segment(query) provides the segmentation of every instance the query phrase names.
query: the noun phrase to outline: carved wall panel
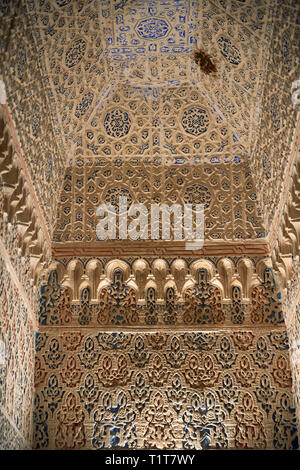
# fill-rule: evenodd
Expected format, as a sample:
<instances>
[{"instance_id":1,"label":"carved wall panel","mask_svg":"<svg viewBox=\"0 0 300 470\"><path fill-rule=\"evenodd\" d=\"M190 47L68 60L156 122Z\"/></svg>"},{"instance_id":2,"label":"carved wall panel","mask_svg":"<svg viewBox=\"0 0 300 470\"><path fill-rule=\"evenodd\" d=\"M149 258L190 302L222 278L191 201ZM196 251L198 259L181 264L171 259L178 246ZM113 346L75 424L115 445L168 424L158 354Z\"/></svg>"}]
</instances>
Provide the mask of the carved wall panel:
<instances>
[{"instance_id":1,"label":"carved wall panel","mask_svg":"<svg viewBox=\"0 0 300 470\"><path fill-rule=\"evenodd\" d=\"M297 448L297 437L294 405L291 390L291 374L288 365L288 342L285 330L263 330L254 333L248 330L174 333L167 332L145 333L96 331L92 329L65 329L61 327L42 329L37 339L36 397L35 402L35 449L112 449L129 448L188 449L223 448L250 449L288 449Z\"/></svg>"},{"instance_id":2,"label":"carved wall panel","mask_svg":"<svg viewBox=\"0 0 300 470\"><path fill-rule=\"evenodd\" d=\"M299 63L297 55L299 48L299 27L296 23L295 19L299 11L297 6L292 2L284 2L284 5L276 5L274 9L266 67L262 99L258 111L258 118L254 128L253 137L251 166L253 174L261 190L259 196L259 202L267 230L273 229L277 234L277 216L282 210L280 202L288 197L287 193L290 181L291 170L295 159L293 147L294 144L297 152L299 147L299 120L297 116L298 108L292 103L292 83L299 78Z\"/></svg>"},{"instance_id":3,"label":"carved wall panel","mask_svg":"<svg viewBox=\"0 0 300 470\"><path fill-rule=\"evenodd\" d=\"M300 286L300 260L299 256L300 236L300 211L299 202L300 186L299 182L300 168L300 164L299 153L297 153L290 184L288 196L280 222L280 226L274 245L272 252L272 261L275 271L279 274L282 287L283 298L282 300L284 315L290 343L291 352L290 357L293 376L293 387L298 419L298 429L300 429L300 418L299 395L300 373L299 369L300 359L300 336L299 323L300 319L299 315L300 295L299 284Z\"/></svg>"}]
</instances>

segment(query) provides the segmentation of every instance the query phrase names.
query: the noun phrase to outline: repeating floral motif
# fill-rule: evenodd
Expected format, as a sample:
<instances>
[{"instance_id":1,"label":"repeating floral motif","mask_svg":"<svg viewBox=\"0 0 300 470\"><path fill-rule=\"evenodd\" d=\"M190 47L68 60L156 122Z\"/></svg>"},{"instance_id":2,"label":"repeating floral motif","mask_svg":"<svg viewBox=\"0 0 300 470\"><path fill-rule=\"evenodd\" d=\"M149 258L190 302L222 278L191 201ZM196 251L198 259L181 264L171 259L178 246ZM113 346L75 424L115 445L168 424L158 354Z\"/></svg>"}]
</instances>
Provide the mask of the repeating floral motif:
<instances>
[{"instance_id":1,"label":"repeating floral motif","mask_svg":"<svg viewBox=\"0 0 300 470\"><path fill-rule=\"evenodd\" d=\"M238 354L236 353L235 352L231 345L231 341L229 340L231 339L224 335L220 341L220 348L216 350L216 352L214 355L217 361L221 363L224 368L231 368L236 362Z\"/></svg>"},{"instance_id":2,"label":"repeating floral motif","mask_svg":"<svg viewBox=\"0 0 300 470\"><path fill-rule=\"evenodd\" d=\"M285 350L289 348L289 342L288 338L287 331L283 331L285 332L273 332L268 335L269 338L272 345L273 346L278 350Z\"/></svg>"},{"instance_id":3,"label":"repeating floral motif","mask_svg":"<svg viewBox=\"0 0 300 470\"><path fill-rule=\"evenodd\" d=\"M271 380L267 374L263 374L260 381L260 387L257 387L255 392L254 392L258 402L260 403L262 408L266 411L267 415L269 413L276 402L276 399L278 392L271 384Z\"/></svg>"},{"instance_id":4,"label":"repeating floral motif","mask_svg":"<svg viewBox=\"0 0 300 470\"><path fill-rule=\"evenodd\" d=\"M183 407L187 403L187 399L190 393L187 388L183 385L181 377L179 373L175 373L172 378L171 386L169 386L165 392L169 403L172 403L172 406L178 415L180 413ZM167 376L166 379L167 382Z\"/></svg>"},{"instance_id":5,"label":"repeating floral motif","mask_svg":"<svg viewBox=\"0 0 300 470\"><path fill-rule=\"evenodd\" d=\"M182 118L182 125L185 131L190 134L197 136L202 134L206 132L208 127L209 122L209 118L207 113L204 109L197 107L193 107L184 111Z\"/></svg>"},{"instance_id":6,"label":"repeating floral motif","mask_svg":"<svg viewBox=\"0 0 300 470\"><path fill-rule=\"evenodd\" d=\"M122 385L126 385L130 380L132 373L128 368L128 360L124 354L120 354L115 361L115 367L113 367L113 363L112 359L110 355L103 355L98 373L99 382L104 386L113 387Z\"/></svg>"},{"instance_id":7,"label":"repeating floral motif","mask_svg":"<svg viewBox=\"0 0 300 470\"><path fill-rule=\"evenodd\" d=\"M282 387L291 387L292 383L291 370L290 372L288 360L283 356L279 356L276 361L275 364L276 367L273 369L272 373L275 383L280 385Z\"/></svg>"},{"instance_id":8,"label":"repeating floral motif","mask_svg":"<svg viewBox=\"0 0 300 470\"><path fill-rule=\"evenodd\" d=\"M244 307L241 302L241 291L239 287L235 286L232 289L232 297L233 301L231 315L233 325L234 324L243 324L245 316Z\"/></svg>"},{"instance_id":9,"label":"repeating floral motif","mask_svg":"<svg viewBox=\"0 0 300 470\"><path fill-rule=\"evenodd\" d=\"M80 401L84 403L84 407L87 411L90 418L91 411L95 408L95 406L98 401L100 393L99 387L95 384L94 376L90 373L86 375L83 386L81 386L78 392L80 399Z\"/></svg>"},{"instance_id":10,"label":"repeating floral motif","mask_svg":"<svg viewBox=\"0 0 300 470\"><path fill-rule=\"evenodd\" d=\"M138 372L135 378L134 383L135 384L131 385L129 393L130 393L131 398L135 403L135 405L137 409L140 413L145 407L148 402L149 402L152 392L149 385L146 384L146 379L143 373L139 372Z\"/></svg>"},{"instance_id":11,"label":"repeating floral motif","mask_svg":"<svg viewBox=\"0 0 300 470\"><path fill-rule=\"evenodd\" d=\"M144 437L143 446L145 449L150 448L171 449L175 449L176 438L173 426L173 422L176 415L174 411L165 403L165 399L160 391L157 391L152 398L151 403L147 408L144 418L147 424L143 437Z\"/></svg>"},{"instance_id":12,"label":"repeating floral motif","mask_svg":"<svg viewBox=\"0 0 300 470\"><path fill-rule=\"evenodd\" d=\"M230 64L236 65L240 65L239 64L241 60L241 56L239 50L231 43L230 39L224 37L220 37L217 42L219 47L222 54Z\"/></svg>"},{"instance_id":13,"label":"repeating floral motif","mask_svg":"<svg viewBox=\"0 0 300 470\"><path fill-rule=\"evenodd\" d=\"M70 299L67 295L66 291L62 289L58 282L58 276L56 271L52 271L49 275L47 284L41 287L40 304L40 309L39 316L41 324L59 324L65 321L68 321L70 313ZM56 301L59 299L59 302Z\"/></svg>"},{"instance_id":14,"label":"repeating floral motif","mask_svg":"<svg viewBox=\"0 0 300 470\"><path fill-rule=\"evenodd\" d=\"M280 406L276 408L274 412L272 417L274 422L274 441L273 441L275 449L287 449L286 438L291 442L291 448L298 449L299 444L299 440L297 432L296 416L291 421L289 418L295 411L294 407L289 396L285 393L282 393L280 400Z\"/></svg>"},{"instance_id":15,"label":"repeating floral motif","mask_svg":"<svg viewBox=\"0 0 300 470\"><path fill-rule=\"evenodd\" d=\"M62 367L61 370L60 375L63 382L67 387L73 387L79 384L82 376L83 375L83 371L79 370L77 364L76 357L74 356L69 356L67 360L66 359L65 367Z\"/></svg>"},{"instance_id":16,"label":"repeating floral motif","mask_svg":"<svg viewBox=\"0 0 300 470\"><path fill-rule=\"evenodd\" d=\"M183 444L185 449L193 449L197 448L204 449L209 448L211 444L216 448L226 448L228 445L228 441L224 424L225 413L216 402L215 395L211 392L209 392L205 395L193 394L190 400L190 404L187 408L183 415L183 420L185 424L184 429L185 432Z\"/></svg>"},{"instance_id":17,"label":"repeating floral motif","mask_svg":"<svg viewBox=\"0 0 300 470\"><path fill-rule=\"evenodd\" d=\"M154 18L150 19L148 19L140 21L136 27L136 29L138 33L142 38L150 40L157 39L163 37L168 33L169 27L167 23L164 19Z\"/></svg>"},{"instance_id":18,"label":"repeating floral motif","mask_svg":"<svg viewBox=\"0 0 300 470\"><path fill-rule=\"evenodd\" d=\"M93 369L93 367L99 363L99 361L101 354L97 352L97 350L95 347L95 341L92 337L88 337L84 342L84 347L78 355L80 362L84 367L89 369Z\"/></svg>"},{"instance_id":19,"label":"repeating floral motif","mask_svg":"<svg viewBox=\"0 0 300 470\"><path fill-rule=\"evenodd\" d=\"M147 374L150 382L153 386L158 387L162 386L166 383L167 383L170 372L167 366L164 365L164 362L160 355L157 354L153 356L152 360L148 366Z\"/></svg>"},{"instance_id":20,"label":"repeating floral motif","mask_svg":"<svg viewBox=\"0 0 300 470\"><path fill-rule=\"evenodd\" d=\"M146 300L147 310L145 318L145 322L149 325L157 324L158 320L157 318L156 297L156 291L154 287L150 287L147 289Z\"/></svg>"},{"instance_id":21,"label":"repeating floral motif","mask_svg":"<svg viewBox=\"0 0 300 470\"><path fill-rule=\"evenodd\" d=\"M236 346L238 350L242 351L246 351L252 346L254 338L254 334L250 331L237 331L232 334L232 337L234 345ZM286 332L281 334L286 338L287 338L287 336Z\"/></svg>"},{"instance_id":22,"label":"repeating floral motif","mask_svg":"<svg viewBox=\"0 0 300 470\"><path fill-rule=\"evenodd\" d=\"M90 291L88 287L87 287L82 290L81 295L81 302L78 314L78 323L82 325L86 325L90 323L92 314L92 307L90 304Z\"/></svg>"},{"instance_id":23,"label":"repeating floral motif","mask_svg":"<svg viewBox=\"0 0 300 470\"><path fill-rule=\"evenodd\" d=\"M237 381L241 386L246 387L251 387L255 381L257 374L257 373L253 367L251 367L251 362L247 355L242 355L239 362L239 367L234 373L235 376Z\"/></svg>"},{"instance_id":24,"label":"repeating floral motif","mask_svg":"<svg viewBox=\"0 0 300 470\"><path fill-rule=\"evenodd\" d=\"M217 390L217 394L221 402L223 403L224 407L227 410L229 417L231 412L235 407L235 406L238 401L240 393L240 391L237 386L233 385L233 380L230 374L225 374L222 382L222 386Z\"/></svg>"},{"instance_id":25,"label":"repeating floral motif","mask_svg":"<svg viewBox=\"0 0 300 470\"><path fill-rule=\"evenodd\" d=\"M57 369L61 366L64 359L65 355L60 348L60 344L58 340L54 338L50 341L49 345L49 349L45 351L43 355L43 359L45 364L51 369Z\"/></svg>"},{"instance_id":26,"label":"repeating floral motif","mask_svg":"<svg viewBox=\"0 0 300 470\"><path fill-rule=\"evenodd\" d=\"M34 371L35 373L34 378L34 382L35 386L36 386L44 381L46 374L46 370L42 367L40 359L37 356L35 359L35 364Z\"/></svg>"},{"instance_id":27,"label":"repeating floral motif","mask_svg":"<svg viewBox=\"0 0 300 470\"><path fill-rule=\"evenodd\" d=\"M53 374L49 376L48 381L44 387L41 393L44 400L47 404L48 407L51 412L53 418L54 412L58 407L58 403L60 403L65 393L65 390L63 390L63 387L58 385L59 384L57 376Z\"/></svg>"},{"instance_id":28,"label":"repeating floral motif","mask_svg":"<svg viewBox=\"0 0 300 470\"><path fill-rule=\"evenodd\" d=\"M136 414L131 405L127 401L127 395L122 389L117 393L106 392L103 396L98 408L97 409L94 414L94 420L95 422L92 443L93 447L97 449L108 447L117 449L120 448L135 448L137 443L134 422Z\"/></svg>"},{"instance_id":29,"label":"repeating floral motif","mask_svg":"<svg viewBox=\"0 0 300 470\"><path fill-rule=\"evenodd\" d=\"M71 68L75 66L81 61L84 56L86 49L86 41L82 38L75 40L70 47L66 50L65 57L65 65L69 68Z\"/></svg>"},{"instance_id":30,"label":"repeating floral motif","mask_svg":"<svg viewBox=\"0 0 300 470\"><path fill-rule=\"evenodd\" d=\"M59 341L56 329L47 327L47 337L38 343L36 376L40 378L36 385L35 422L35 448L112 449L136 448L181 449L231 448L246 449L297 448L296 419L289 372L286 368L290 350L277 346L284 344L284 332L267 328L264 333L253 330L196 332L178 332L174 334L164 331L136 333L130 332L97 332L92 328L87 331L69 331L60 326ZM46 363L44 357L53 344L65 344L63 368L52 369L53 361Z\"/></svg>"},{"instance_id":31,"label":"repeating floral motif","mask_svg":"<svg viewBox=\"0 0 300 470\"><path fill-rule=\"evenodd\" d=\"M129 133L130 128L131 120L127 112L123 111L119 109L115 109L106 114L104 121L104 126L106 131L108 135L115 137L122 137Z\"/></svg>"},{"instance_id":32,"label":"repeating floral motif","mask_svg":"<svg viewBox=\"0 0 300 470\"><path fill-rule=\"evenodd\" d=\"M214 363L212 358L210 355L206 355L199 358L193 354L190 358L186 368L184 374L186 381L191 387L199 389L209 386L213 386L218 380L219 374L214 368Z\"/></svg>"},{"instance_id":33,"label":"repeating floral motif","mask_svg":"<svg viewBox=\"0 0 300 470\"><path fill-rule=\"evenodd\" d=\"M257 339L256 343L256 347L255 352L251 353L250 354L256 366L260 368L265 369L269 367L273 362L274 357L274 353L270 349L266 340L263 336L261 336Z\"/></svg>"}]
</instances>

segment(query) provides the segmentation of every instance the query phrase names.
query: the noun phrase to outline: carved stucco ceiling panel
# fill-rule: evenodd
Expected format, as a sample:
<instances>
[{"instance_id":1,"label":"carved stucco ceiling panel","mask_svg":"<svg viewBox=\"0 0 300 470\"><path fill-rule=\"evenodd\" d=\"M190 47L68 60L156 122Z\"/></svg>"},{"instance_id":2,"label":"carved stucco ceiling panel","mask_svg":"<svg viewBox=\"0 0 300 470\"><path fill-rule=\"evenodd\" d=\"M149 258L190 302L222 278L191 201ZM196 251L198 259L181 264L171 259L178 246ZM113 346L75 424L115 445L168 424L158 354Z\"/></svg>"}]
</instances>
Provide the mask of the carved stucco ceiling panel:
<instances>
[{"instance_id":1,"label":"carved stucco ceiling panel","mask_svg":"<svg viewBox=\"0 0 300 470\"><path fill-rule=\"evenodd\" d=\"M254 185L247 162L198 165L161 165L159 158L140 159L133 157L124 163L121 158L97 158L78 158L76 164L67 171L59 209L54 238L54 242L93 242L97 241L96 228L99 219L96 215L97 207L103 203L117 205L121 195L127 196L128 206L134 203L144 203L150 213L150 204L157 204L205 204L205 238L212 240L243 240L261 238L265 235L262 221L255 207L256 196Z\"/></svg>"},{"instance_id":2,"label":"carved stucco ceiling panel","mask_svg":"<svg viewBox=\"0 0 300 470\"><path fill-rule=\"evenodd\" d=\"M243 239L266 233L276 210L288 164L289 147L295 122L295 115L290 102L290 88L292 80L297 78L299 35L296 1L289 0L277 6L274 2L226 0L181 0L176 2L111 0L73 1L62 0L40 1L29 0L20 6L27 13L22 16L17 8L5 5L1 9L7 30L13 28L6 53L7 69L13 70L8 87L9 102L16 123L27 123L19 137L31 170L31 174L45 213L51 191L58 194L56 182L61 178L61 159L65 157L66 165L76 167L78 158L106 158L127 161L134 157L156 160L161 165L185 164L206 165L240 164L252 172L252 201L245 200L239 209L243 212L244 228ZM205 75L191 58L195 44L211 55L217 67L217 76ZM231 195L235 194L233 169L227 181ZM161 191L152 169L153 197ZM204 173L196 184L211 185L210 177ZM230 231L224 231L221 237L235 237L233 225ZM229 214L234 214L236 201L232 198ZM251 228L257 217L263 217L255 230ZM75 205L69 213L79 213ZM4 33L0 48L5 49ZM41 200L45 190L47 203ZM12 25L13 9L17 12ZM239 217L234 224L241 224ZM226 213L222 207L218 213ZM63 190L62 200L67 197Z\"/></svg>"},{"instance_id":3,"label":"carved stucco ceiling panel","mask_svg":"<svg viewBox=\"0 0 300 470\"><path fill-rule=\"evenodd\" d=\"M199 84L207 90L212 103L216 103L231 121L239 138L246 144L249 136L253 101L253 95L257 94L261 82L262 58L265 46L259 35L253 33L253 12L244 8L239 19L235 19L232 11L221 2L218 6L206 1L182 1L172 5L156 1L149 4L144 1L115 3L111 2L95 2L58 5L55 1L42 7L30 6L29 11L52 93L52 99L56 106L65 141L76 148L88 117L99 103L105 104L106 96L126 83L158 85L169 86L177 80ZM192 60L191 55L196 41L214 55L219 70L216 81L202 75ZM264 32L267 19L266 7L256 6L257 29ZM252 31L247 21L250 14ZM239 10L239 2L234 2Z\"/></svg>"}]
</instances>

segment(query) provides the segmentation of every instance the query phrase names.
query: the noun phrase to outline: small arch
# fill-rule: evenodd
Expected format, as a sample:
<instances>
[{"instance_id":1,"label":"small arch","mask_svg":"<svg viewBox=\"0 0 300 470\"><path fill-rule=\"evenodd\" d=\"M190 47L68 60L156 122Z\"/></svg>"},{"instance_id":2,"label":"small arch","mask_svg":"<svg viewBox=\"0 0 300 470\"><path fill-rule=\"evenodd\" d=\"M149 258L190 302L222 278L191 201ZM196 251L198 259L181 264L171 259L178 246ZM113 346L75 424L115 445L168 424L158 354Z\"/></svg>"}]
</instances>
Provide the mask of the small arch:
<instances>
[{"instance_id":1,"label":"small arch","mask_svg":"<svg viewBox=\"0 0 300 470\"><path fill-rule=\"evenodd\" d=\"M144 259L138 259L133 263L132 267L135 278L135 282L138 290L140 299L142 298L147 280L148 275L150 270L149 265Z\"/></svg>"},{"instance_id":2,"label":"small arch","mask_svg":"<svg viewBox=\"0 0 300 470\"><path fill-rule=\"evenodd\" d=\"M250 296L250 292L251 282L253 277L254 271L254 266L252 261L248 258L243 258L238 262L237 267L238 272L242 287L242 291L244 299L245 298L249 298Z\"/></svg>"},{"instance_id":3,"label":"small arch","mask_svg":"<svg viewBox=\"0 0 300 470\"><path fill-rule=\"evenodd\" d=\"M87 263L86 268L86 273L89 279L89 280L91 287L91 298L96 300L97 296L97 289L100 279L100 277L102 273L102 265L99 260L92 259Z\"/></svg>"},{"instance_id":4,"label":"small arch","mask_svg":"<svg viewBox=\"0 0 300 470\"><path fill-rule=\"evenodd\" d=\"M181 294L186 281L186 276L188 272L188 267L186 261L181 259L177 259L172 263L171 268L171 272L174 278L175 284L176 282L177 291Z\"/></svg>"},{"instance_id":5,"label":"small arch","mask_svg":"<svg viewBox=\"0 0 300 470\"><path fill-rule=\"evenodd\" d=\"M69 262L69 263L67 267L67 273L70 285L73 291L74 295L74 300L79 300L79 288L84 270L82 264L79 260L74 259Z\"/></svg>"},{"instance_id":6,"label":"small arch","mask_svg":"<svg viewBox=\"0 0 300 470\"><path fill-rule=\"evenodd\" d=\"M220 276L222 286L223 286L224 297L228 299L229 298L231 297L231 292L230 290L233 276L234 272L234 266L232 261L227 258L226 258L219 260L218 267L218 272Z\"/></svg>"}]
</instances>

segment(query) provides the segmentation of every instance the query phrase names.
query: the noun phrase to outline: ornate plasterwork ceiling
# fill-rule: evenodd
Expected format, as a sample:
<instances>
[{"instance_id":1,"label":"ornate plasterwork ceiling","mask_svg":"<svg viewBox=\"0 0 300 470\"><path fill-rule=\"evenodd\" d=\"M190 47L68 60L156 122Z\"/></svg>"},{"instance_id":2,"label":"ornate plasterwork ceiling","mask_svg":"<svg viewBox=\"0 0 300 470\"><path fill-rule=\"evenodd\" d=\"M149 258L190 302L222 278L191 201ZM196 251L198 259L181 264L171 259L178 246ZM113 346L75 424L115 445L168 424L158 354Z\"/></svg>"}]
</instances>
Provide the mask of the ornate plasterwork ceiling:
<instances>
[{"instance_id":1,"label":"ornate plasterwork ceiling","mask_svg":"<svg viewBox=\"0 0 300 470\"><path fill-rule=\"evenodd\" d=\"M105 106L112 94L127 84L140 91L140 100L145 101L145 95L153 95L162 104L169 88L184 84L191 90L199 90L214 110L215 119L221 118L231 126L235 141L243 145L246 152L250 136L252 115L260 99L261 81L264 66L264 58L268 45L268 30L270 13L269 2L252 2L251 8L242 2L236 1L229 6L224 2L216 2L184 0L177 2L147 2L143 0L116 2L107 0L87 2L29 2L28 9L38 48L42 57L50 93L52 106L56 109L56 117L68 149L73 146L80 147L86 138L85 129L92 124L98 128L96 117ZM218 69L218 75L214 78L205 76L194 63L191 56L196 43L214 56Z\"/></svg>"},{"instance_id":2,"label":"ornate plasterwork ceiling","mask_svg":"<svg viewBox=\"0 0 300 470\"><path fill-rule=\"evenodd\" d=\"M187 191L195 192L200 184L211 201L206 210L206 239L212 241L233 242L263 240L267 234L270 221L264 207L273 208L282 189L274 183L278 194L275 198L268 180L270 170L274 179L285 172L293 121L286 128L283 145L286 152L282 172L272 150L271 135L265 135L265 128L283 126L282 116L287 113L276 108L276 96L270 97L269 86L282 91L284 80L290 79L295 69L294 51L297 44L296 5L292 0L276 6L272 1L183 0L177 1L115 0L71 1L67 0L31 1L24 2L26 13L26 28L30 30L38 58L44 92L49 104L55 139L64 158L66 169L53 239L55 243L95 241L95 208L106 194L120 187L134 195L133 199L140 202L184 202ZM196 45L212 56L218 70L215 76L204 74L191 58ZM19 45L16 64L18 71L26 66L25 43ZM288 68L287 78L275 77L274 64ZM279 25L285 22L284 36L278 45ZM38 108L31 119L38 123ZM261 141L269 143L267 150ZM53 170L51 177L57 180ZM275 149L280 153L279 143Z\"/></svg>"}]
</instances>

